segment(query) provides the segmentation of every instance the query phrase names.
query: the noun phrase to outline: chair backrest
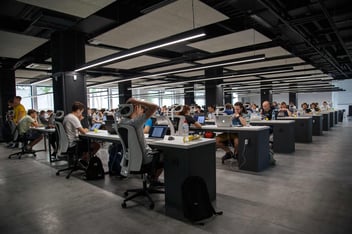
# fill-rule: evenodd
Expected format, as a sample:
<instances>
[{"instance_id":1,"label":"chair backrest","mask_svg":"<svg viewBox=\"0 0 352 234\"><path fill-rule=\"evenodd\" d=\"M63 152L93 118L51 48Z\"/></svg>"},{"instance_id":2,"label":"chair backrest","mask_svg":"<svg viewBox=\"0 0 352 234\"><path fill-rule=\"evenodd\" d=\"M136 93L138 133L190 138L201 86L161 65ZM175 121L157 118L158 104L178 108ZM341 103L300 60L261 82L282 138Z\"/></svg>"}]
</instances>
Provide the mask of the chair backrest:
<instances>
[{"instance_id":1,"label":"chair backrest","mask_svg":"<svg viewBox=\"0 0 352 234\"><path fill-rule=\"evenodd\" d=\"M133 126L124 124L117 124L117 132L120 138L121 143L123 148L123 157L121 161L121 174L125 176L126 176L131 172L138 172L141 170L143 159L143 152L144 152L142 147L138 140L136 129Z\"/></svg>"},{"instance_id":2,"label":"chair backrest","mask_svg":"<svg viewBox=\"0 0 352 234\"><path fill-rule=\"evenodd\" d=\"M56 136L58 137L57 140L57 155L62 155L60 154L66 153L69 147L69 141L65 130L62 123L60 122L55 122Z\"/></svg>"}]
</instances>

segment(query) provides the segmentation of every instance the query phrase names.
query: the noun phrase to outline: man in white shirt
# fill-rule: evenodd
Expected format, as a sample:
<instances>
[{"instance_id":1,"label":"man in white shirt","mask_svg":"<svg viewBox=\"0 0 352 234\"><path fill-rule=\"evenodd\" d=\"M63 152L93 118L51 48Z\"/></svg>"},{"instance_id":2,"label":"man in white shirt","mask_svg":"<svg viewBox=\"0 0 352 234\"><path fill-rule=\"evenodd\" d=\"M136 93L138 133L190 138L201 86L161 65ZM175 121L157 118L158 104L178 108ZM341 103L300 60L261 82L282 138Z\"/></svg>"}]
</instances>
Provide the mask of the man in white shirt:
<instances>
[{"instance_id":1,"label":"man in white shirt","mask_svg":"<svg viewBox=\"0 0 352 234\"><path fill-rule=\"evenodd\" d=\"M83 164L84 164L89 160L88 147L88 141L79 139L79 134L85 134L89 131L87 128L83 128L81 124L81 120L84 118L82 115L83 112L85 107L83 103L79 102L74 102L72 106L72 111L70 114L66 115L63 121L63 125L69 140L69 147L73 147L77 145L79 155L81 155L82 163ZM92 142L90 145L90 154L95 155L98 150L99 150L100 146L97 142Z\"/></svg>"}]
</instances>

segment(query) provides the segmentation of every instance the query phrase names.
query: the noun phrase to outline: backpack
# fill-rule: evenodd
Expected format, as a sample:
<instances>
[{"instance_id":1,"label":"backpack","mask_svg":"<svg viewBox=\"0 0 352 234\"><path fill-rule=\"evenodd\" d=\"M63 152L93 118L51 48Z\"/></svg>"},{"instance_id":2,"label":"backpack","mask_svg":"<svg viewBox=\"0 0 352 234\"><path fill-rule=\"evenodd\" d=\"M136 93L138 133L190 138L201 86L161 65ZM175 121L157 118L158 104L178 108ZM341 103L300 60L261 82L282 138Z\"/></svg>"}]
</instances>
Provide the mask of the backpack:
<instances>
[{"instance_id":1,"label":"backpack","mask_svg":"<svg viewBox=\"0 0 352 234\"><path fill-rule=\"evenodd\" d=\"M121 165L120 165L122 158L122 145L119 143L114 143L110 145L108 150L109 156L108 166L109 170L109 175L120 175L121 169Z\"/></svg>"},{"instance_id":2,"label":"backpack","mask_svg":"<svg viewBox=\"0 0 352 234\"><path fill-rule=\"evenodd\" d=\"M211 203L206 183L205 183L204 179L198 176L188 176L184 181L181 188L182 190L182 197L183 209L184 217L188 219L189 221L193 222L197 222L211 217L214 215L222 215L223 211L216 212ZM201 224L203 223L198 223Z\"/></svg>"},{"instance_id":3,"label":"backpack","mask_svg":"<svg viewBox=\"0 0 352 234\"><path fill-rule=\"evenodd\" d=\"M95 156L94 156L90 158L86 171L86 179L88 180L103 179L105 174L101 159L99 157Z\"/></svg>"}]
</instances>

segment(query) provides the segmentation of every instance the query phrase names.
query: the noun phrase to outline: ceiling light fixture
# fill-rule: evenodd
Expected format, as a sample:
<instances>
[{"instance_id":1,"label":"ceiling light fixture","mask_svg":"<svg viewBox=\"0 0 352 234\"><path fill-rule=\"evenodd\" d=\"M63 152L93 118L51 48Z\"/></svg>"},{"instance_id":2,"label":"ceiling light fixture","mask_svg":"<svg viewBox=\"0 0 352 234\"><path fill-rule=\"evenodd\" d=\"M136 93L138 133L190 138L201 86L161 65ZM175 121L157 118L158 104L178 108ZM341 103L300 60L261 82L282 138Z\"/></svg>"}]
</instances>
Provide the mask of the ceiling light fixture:
<instances>
[{"instance_id":1,"label":"ceiling light fixture","mask_svg":"<svg viewBox=\"0 0 352 234\"><path fill-rule=\"evenodd\" d=\"M198 33L198 34L171 41L160 44L154 45L146 45L137 47L133 49L121 52L118 53L104 58L93 61L90 63L86 65L75 70L75 72L81 71L104 64L108 63L125 58L144 53L149 51L168 46L190 40L205 36L207 34L203 33ZM143 47L148 46L147 49Z\"/></svg>"}]
</instances>

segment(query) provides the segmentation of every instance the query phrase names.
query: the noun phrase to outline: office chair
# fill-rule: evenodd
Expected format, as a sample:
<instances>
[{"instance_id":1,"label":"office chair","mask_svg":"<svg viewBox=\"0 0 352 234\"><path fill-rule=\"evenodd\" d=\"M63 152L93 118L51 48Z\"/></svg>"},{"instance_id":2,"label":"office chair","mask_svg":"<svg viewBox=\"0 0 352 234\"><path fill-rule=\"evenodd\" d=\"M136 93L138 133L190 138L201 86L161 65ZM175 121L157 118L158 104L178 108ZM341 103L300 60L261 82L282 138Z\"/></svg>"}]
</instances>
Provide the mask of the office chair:
<instances>
[{"instance_id":1,"label":"office chair","mask_svg":"<svg viewBox=\"0 0 352 234\"><path fill-rule=\"evenodd\" d=\"M23 134L19 135L18 133L18 128L16 127L17 130L15 131L18 135L16 135L16 141L17 143L22 145L21 150L21 151L10 154L8 157L10 160L13 156L17 156L18 159L21 159L22 156L28 154L30 154L36 157L36 151L31 150L31 151L26 150L26 148L28 144L29 141L26 134Z\"/></svg>"},{"instance_id":2,"label":"office chair","mask_svg":"<svg viewBox=\"0 0 352 234\"><path fill-rule=\"evenodd\" d=\"M61 172L65 171L69 171L70 172L66 175L66 179L69 179L70 175L75 171L81 170L84 171L87 169L83 167L79 164L79 158L77 155L77 148L76 146L72 147L69 147L69 141L67 135L63 126L61 122L55 122L55 127L57 134L58 139L57 144L57 155L58 157L62 156L66 156L67 158L68 166L67 168L59 169L56 173L57 176L59 176Z\"/></svg>"},{"instance_id":3,"label":"office chair","mask_svg":"<svg viewBox=\"0 0 352 234\"><path fill-rule=\"evenodd\" d=\"M126 202L136 197L141 196L146 197L149 201L149 208L152 209L154 208L154 202L151 197L150 193L164 193L166 192L154 189L148 185L149 180L148 179L156 170L156 163L152 162L153 163L143 165L143 150L142 146L139 142L137 136L136 130L132 125L117 124L117 132L120 137L123 150L123 156L121 166L121 174L124 176L128 176L128 174L141 174L142 176L143 184L142 188L136 189L130 189L125 191L124 195L127 196L131 192L135 193L125 199L121 205L125 209L127 206ZM155 160L159 160L159 158L154 156Z\"/></svg>"}]
</instances>

